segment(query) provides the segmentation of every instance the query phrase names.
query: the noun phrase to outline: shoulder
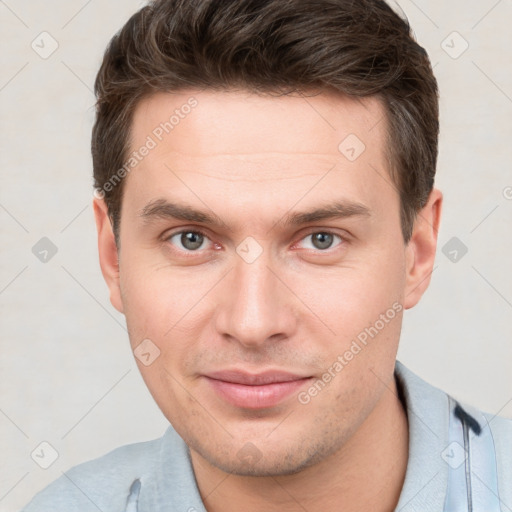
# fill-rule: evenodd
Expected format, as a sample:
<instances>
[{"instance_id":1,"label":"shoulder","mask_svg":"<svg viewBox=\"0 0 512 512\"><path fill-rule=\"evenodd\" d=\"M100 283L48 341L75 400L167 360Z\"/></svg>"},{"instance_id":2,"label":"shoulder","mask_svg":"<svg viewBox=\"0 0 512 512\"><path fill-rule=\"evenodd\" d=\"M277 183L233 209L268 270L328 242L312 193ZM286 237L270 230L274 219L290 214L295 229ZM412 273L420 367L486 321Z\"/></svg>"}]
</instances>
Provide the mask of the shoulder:
<instances>
[{"instance_id":1,"label":"shoulder","mask_svg":"<svg viewBox=\"0 0 512 512\"><path fill-rule=\"evenodd\" d=\"M497 493L505 503L512 503L512 420L484 412L468 404L457 401L441 390L423 380L397 361L395 373L409 414L410 426L410 434L418 441L413 448L416 454L420 453L423 462L430 459L427 451L434 453L431 466L446 472L447 467L442 465L440 454L444 453L451 440L450 425L462 413L473 427L467 447L462 440L466 450L470 450L472 471L476 474L475 487L481 482L489 488L497 489ZM422 467L416 468L420 474ZM453 403L458 405L454 410Z\"/></svg>"},{"instance_id":2,"label":"shoulder","mask_svg":"<svg viewBox=\"0 0 512 512\"><path fill-rule=\"evenodd\" d=\"M507 503L512 504L512 420L498 416L485 413L482 414L490 430L496 453L496 460L498 485L501 499Z\"/></svg>"},{"instance_id":3,"label":"shoulder","mask_svg":"<svg viewBox=\"0 0 512 512\"><path fill-rule=\"evenodd\" d=\"M164 438L168 437L169 431L163 437L154 440L122 446L101 457L78 465L65 472L61 477L37 494L21 512L44 512L48 511L83 512L102 510L104 512L125 510L126 501L130 491L130 487L135 479L151 471L158 463Z\"/></svg>"},{"instance_id":4,"label":"shoulder","mask_svg":"<svg viewBox=\"0 0 512 512\"><path fill-rule=\"evenodd\" d=\"M482 411L481 413L491 431L494 442L497 448L501 447L506 448L509 460L512 465L512 419L490 414Z\"/></svg>"}]
</instances>

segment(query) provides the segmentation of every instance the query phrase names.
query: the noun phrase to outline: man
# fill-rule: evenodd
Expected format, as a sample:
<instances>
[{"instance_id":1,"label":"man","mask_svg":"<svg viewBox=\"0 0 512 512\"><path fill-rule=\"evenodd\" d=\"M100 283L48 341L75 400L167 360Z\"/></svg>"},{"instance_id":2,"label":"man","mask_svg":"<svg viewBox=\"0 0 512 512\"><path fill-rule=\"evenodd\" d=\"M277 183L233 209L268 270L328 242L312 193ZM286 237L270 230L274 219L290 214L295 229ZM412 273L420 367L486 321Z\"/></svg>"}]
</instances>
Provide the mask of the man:
<instances>
[{"instance_id":1,"label":"man","mask_svg":"<svg viewBox=\"0 0 512 512\"><path fill-rule=\"evenodd\" d=\"M428 385L396 361L403 311L416 305L430 282L443 196L433 187L437 155L438 121L437 87L426 53L411 37L408 25L381 0L292 0L159 0L137 12L111 41L96 81L97 114L92 143L96 197L94 201L101 266L113 306L125 315L131 344L145 382L171 426L161 439L119 448L101 458L75 467L33 499L25 511L299 511L503 511L512 509L512 422L481 413Z\"/></svg>"}]
</instances>

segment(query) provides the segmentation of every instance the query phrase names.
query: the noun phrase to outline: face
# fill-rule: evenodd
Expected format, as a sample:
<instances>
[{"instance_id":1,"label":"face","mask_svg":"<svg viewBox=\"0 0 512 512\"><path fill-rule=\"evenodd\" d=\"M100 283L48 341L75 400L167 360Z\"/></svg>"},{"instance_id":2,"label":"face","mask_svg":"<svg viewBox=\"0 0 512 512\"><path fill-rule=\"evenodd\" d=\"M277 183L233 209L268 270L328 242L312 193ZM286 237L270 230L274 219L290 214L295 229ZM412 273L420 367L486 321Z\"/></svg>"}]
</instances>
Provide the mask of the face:
<instances>
[{"instance_id":1,"label":"face","mask_svg":"<svg viewBox=\"0 0 512 512\"><path fill-rule=\"evenodd\" d=\"M238 474L275 475L297 472L341 450L380 402L393 374L403 309L413 306L426 286L430 258L419 228L407 246L401 236L399 195L391 181L386 156L386 121L383 107L375 97L358 101L326 92L305 98L300 95L281 97L258 96L245 92L190 91L154 95L138 105L133 121L131 151L149 147L125 179L121 215L119 265L105 206L98 198L95 205L100 241L100 258L114 306L125 314L131 343L144 380L161 410L197 456L222 470ZM175 113L171 128L164 124Z\"/></svg>"}]
</instances>

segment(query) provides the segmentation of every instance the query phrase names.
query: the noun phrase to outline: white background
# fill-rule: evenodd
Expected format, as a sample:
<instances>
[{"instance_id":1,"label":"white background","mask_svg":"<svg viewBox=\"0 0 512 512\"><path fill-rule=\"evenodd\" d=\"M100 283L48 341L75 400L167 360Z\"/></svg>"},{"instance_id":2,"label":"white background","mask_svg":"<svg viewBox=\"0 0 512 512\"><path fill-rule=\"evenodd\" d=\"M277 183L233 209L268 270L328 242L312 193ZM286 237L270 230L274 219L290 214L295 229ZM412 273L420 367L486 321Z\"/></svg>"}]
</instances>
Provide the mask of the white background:
<instances>
[{"instance_id":1,"label":"white background","mask_svg":"<svg viewBox=\"0 0 512 512\"><path fill-rule=\"evenodd\" d=\"M0 92L1 111L0 268L0 387L0 512L18 510L32 495L71 466L100 455L120 445L162 435L166 421L145 388L130 351L123 317L112 308L98 265L95 232L91 205L92 185L89 145L94 110L93 82L107 41L142 3L135 0L56 0L50 1L0 0L0 31L2 42ZM399 0L420 43L428 50L441 90L441 134L437 186L444 190L445 204L436 264L431 287L418 307L406 313L399 359L429 382L486 411L512 417L512 187L512 118L512 0ZM60 454L48 470L42 469L31 458L30 453L45 440ZM59 251L44 264L31 251L41 237L48 237ZM454 236L467 246L468 253L453 264L441 249ZM40 33L46 31L59 43L56 51L44 60L31 47L32 42L49 50L52 41Z\"/></svg>"}]
</instances>

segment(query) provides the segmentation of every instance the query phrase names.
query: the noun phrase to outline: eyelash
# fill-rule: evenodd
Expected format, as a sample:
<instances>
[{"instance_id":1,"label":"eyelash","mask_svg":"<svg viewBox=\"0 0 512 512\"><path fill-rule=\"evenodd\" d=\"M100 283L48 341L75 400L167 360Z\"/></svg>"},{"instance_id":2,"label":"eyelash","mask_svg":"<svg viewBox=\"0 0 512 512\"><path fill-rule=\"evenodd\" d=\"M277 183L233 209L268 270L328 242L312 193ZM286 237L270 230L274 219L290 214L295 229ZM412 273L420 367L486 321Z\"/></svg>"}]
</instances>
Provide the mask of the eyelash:
<instances>
[{"instance_id":1,"label":"eyelash","mask_svg":"<svg viewBox=\"0 0 512 512\"><path fill-rule=\"evenodd\" d=\"M336 248L348 242L347 237L343 236L332 231L326 230L316 229L310 231L304 235L296 242L294 242L292 247L295 247L298 243L311 236L319 233L331 235L339 240L338 244L335 245L324 250L318 249L305 249L308 250L312 250L317 253L329 253ZM210 239L207 233L199 229L182 229L182 230L167 234L163 237L165 242L169 242L170 245L174 245L169 241L177 235L182 235L185 233L192 233L200 235L215 245ZM204 249L199 249L195 251L184 249L177 249L177 251L193 256L204 252Z\"/></svg>"}]
</instances>

